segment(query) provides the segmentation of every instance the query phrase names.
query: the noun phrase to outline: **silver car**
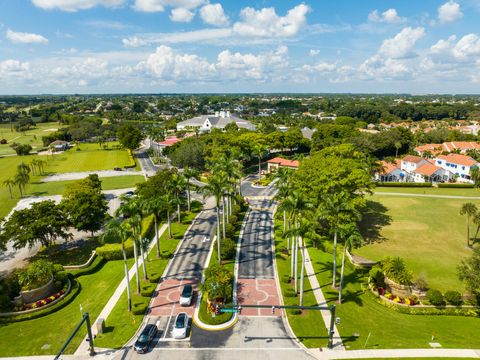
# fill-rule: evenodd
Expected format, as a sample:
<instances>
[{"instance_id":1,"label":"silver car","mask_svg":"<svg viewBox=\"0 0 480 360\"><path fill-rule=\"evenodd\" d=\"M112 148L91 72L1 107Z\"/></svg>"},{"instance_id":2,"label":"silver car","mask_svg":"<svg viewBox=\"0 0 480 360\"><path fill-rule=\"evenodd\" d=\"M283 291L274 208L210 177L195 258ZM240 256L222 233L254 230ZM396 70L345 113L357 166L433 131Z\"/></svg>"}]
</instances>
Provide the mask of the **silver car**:
<instances>
[{"instance_id":1,"label":"silver car","mask_svg":"<svg viewBox=\"0 0 480 360\"><path fill-rule=\"evenodd\" d=\"M178 339L183 339L187 337L187 332L189 321L189 316L185 313L179 313L176 318L174 327L172 333L173 338Z\"/></svg>"},{"instance_id":2,"label":"silver car","mask_svg":"<svg viewBox=\"0 0 480 360\"><path fill-rule=\"evenodd\" d=\"M190 284L186 284L183 288L182 292L180 296L179 303L182 306L190 306L192 302L193 294L193 286Z\"/></svg>"}]
</instances>

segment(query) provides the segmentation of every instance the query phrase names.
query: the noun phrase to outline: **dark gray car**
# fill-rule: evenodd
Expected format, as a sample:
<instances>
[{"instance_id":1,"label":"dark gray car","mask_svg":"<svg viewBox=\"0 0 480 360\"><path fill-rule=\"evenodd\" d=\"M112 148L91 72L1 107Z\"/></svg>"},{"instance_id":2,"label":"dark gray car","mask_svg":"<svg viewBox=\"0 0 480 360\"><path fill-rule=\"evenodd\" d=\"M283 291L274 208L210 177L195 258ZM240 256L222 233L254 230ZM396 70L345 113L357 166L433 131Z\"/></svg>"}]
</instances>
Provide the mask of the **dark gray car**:
<instances>
[{"instance_id":1,"label":"dark gray car","mask_svg":"<svg viewBox=\"0 0 480 360\"><path fill-rule=\"evenodd\" d=\"M149 346L151 342L154 338L157 332L157 328L156 325L152 324L147 324L146 326L141 333L134 345L134 349L137 353L142 354L147 352L149 348Z\"/></svg>"}]
</instances>

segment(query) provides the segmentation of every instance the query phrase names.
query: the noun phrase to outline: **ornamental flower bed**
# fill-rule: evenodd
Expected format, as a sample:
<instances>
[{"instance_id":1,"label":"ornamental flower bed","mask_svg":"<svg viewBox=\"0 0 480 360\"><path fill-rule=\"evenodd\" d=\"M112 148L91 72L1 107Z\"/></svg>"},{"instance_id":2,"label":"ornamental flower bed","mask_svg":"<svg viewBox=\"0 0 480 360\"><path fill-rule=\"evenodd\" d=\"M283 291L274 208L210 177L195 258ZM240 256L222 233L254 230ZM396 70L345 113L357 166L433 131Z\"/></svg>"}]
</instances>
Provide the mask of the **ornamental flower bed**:
<instances>
[{"instance_id":1,"label":"ornamental flower bed","mask_svg":"<svg viewBox=\"0 0 480 360\"><path fill-rule=\"evenodd\" d=\"M376 291L378 291L378 295L387 299L394 302L394 303L407 305L411 306L415 305L419 303L418 299L414 296L406 298L400 297L388 292L385 292L385 289L381 288L380 288Z\"/></svg>"},{"instance_id":2,"label":"ornamental flower bed","mask_svg":"<svg viewBox=\"0 0 480 360\"><path fill-rule=\"evenodd\" d=\"M63 290L60 291L48 297L30 304L28 304L24 306L24 310L27 310L39 308L48 304L61 297L66 292Z\"/></svg>"}]
</instances>

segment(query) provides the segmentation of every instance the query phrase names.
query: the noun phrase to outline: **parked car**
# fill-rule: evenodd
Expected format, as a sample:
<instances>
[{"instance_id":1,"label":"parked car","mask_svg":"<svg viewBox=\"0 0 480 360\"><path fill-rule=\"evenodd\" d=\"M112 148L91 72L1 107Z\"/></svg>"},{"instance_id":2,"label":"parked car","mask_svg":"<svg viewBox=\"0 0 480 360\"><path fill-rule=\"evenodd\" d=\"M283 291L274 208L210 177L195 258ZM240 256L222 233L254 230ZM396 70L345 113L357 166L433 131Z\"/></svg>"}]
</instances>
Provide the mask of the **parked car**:
<instances>
[{"instance_id":1,"label":"parked car","mask_svg":"<svg viewBox=\"0 0 480 360\"><path fill-rule=\"evenodd\" d=\"M147 324L146 326L141 333L138 338L134 345L134 349L137 353L142 354L147 352L149 348L151 342L154 338L157 332L157 326L154 324Z\"/></svg>"},{"instance_id":2,"label":"parked car","mask_svg":"<svg viewBox=\"0 0 480 360\"><path fill-rule=\"evenodd\" d=\"M193 286L190 284L186 284L183 288L182 292L180 296L179 303L182 306L189 306L191 305L194 291L193 290Z\"/></svg>"},{"instance_id":3,"label":"parked car","mask_svg":"<svg viewBox=\"0 0 480 360\"><path fill-rule=\"evenodd\" d=\"M115 166L114 171L122 171L122 168L118 167L116 167Z\"/></svg>"},{"instance_id":4,"label":"parked car","mask_svg":"<svg viewBox=\"0 0 480 360\"><path fill-rule=\"evenodd\" d=\"M133 197L135 195L133 191L128 191L124 193L124 197L129 198L129 197Z\"/></svg>"},{"instance_id":5,"label":"parked car","mask_svg":"<svg viewBox=\"0 0 480 360\"><path fill-rule=\"evenodd\" d=\"M186 338L187 334L187 330L189 322L189 318L187 314L185 313L179 313L176 318L174 327L172 333L173 338L177 339L181 339Z\"/></svg>"}]
</instances>

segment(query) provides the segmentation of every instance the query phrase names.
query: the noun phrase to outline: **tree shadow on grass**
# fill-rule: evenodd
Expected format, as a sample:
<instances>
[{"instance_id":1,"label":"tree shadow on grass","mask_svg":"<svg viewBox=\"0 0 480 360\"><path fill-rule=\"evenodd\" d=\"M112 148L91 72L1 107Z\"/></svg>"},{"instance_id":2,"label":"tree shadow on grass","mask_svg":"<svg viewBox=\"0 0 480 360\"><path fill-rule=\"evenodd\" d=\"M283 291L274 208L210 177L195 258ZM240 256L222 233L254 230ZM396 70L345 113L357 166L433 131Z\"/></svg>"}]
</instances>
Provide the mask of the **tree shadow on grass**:
<instances>
[{"instance_id":1,"label":"tree shadow on grass","mask_svg":"<svg viewBox=\"0 0 480 360\"><path fill-rule=\"evenodd\" d=\"M384 226L391 224L392 217L387 214L388 208L379 202L370 200L368 200L366 205L361 211L362 215L362 219L359 224L359 229L364 239L367 244L372 243L385 241L386 239L381 235L381 231Z\"/></svg>"}]
</instances>

